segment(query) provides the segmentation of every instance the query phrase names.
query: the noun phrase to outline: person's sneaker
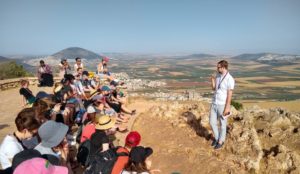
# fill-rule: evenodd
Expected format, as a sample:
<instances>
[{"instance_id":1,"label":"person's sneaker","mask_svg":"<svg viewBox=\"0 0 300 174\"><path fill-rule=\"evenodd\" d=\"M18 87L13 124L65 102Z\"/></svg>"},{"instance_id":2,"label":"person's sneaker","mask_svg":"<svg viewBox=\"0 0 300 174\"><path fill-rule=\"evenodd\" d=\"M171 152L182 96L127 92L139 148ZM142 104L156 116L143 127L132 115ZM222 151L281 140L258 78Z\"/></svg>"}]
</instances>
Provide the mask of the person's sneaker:
<instances>
[{"instance_id":1,"label":"person's sneaker","mask_svg":"<svg viewBox=\"0 0 300 174\"><path fill-rule=\"evenodd\" d=\"M217 145L213 148L216 150L221 149L224 144L224 142L220 144L218 142Z\"/></svg>"},{"instance_id":2,"label":"person's sneaker","mask_svg":"<svg viewBox=\"0 0 300 174\"><path fill-rule=\"evenodd\" d=\"M217 140L214 139L211 145L212 146L214 147L215 146L218 144Z\"/></svg>"}]
</instances>

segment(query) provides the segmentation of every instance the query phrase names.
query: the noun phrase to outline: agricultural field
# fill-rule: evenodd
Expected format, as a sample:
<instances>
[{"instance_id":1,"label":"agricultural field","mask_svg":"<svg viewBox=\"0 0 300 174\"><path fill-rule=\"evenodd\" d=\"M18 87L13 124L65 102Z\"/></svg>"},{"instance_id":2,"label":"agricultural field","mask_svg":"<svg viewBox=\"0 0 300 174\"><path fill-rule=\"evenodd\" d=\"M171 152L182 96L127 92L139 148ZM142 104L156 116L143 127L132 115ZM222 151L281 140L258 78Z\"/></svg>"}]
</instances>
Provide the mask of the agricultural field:
<instances>
[{"instance_id":1,"label":"agricultural field","mask_svg":"<svg viewBox=\"0 0 300 174\"><path fill-rule=\"evenodd\" d=\"M296 62L293 64L266 64L250 60L245 60L227 59L230 64L229 69L231 74L235 77L236 85L234 99L241 101L277 101L287 101L300 99L300 61ZM126 72L133 78L141 78L155 80L161 80L167 82L167 86L160 91L166 90L168 91L177 90L183 90L192 89L198 91L203 95L208 97L211 96L211 92L209 84L209 77L216 71L216 63L223 58L194 59L173 58L164 58L149 58L125 60L118 60L118 67L112 67L112 71L117 72Z\"/></svg>"}]
</instances>

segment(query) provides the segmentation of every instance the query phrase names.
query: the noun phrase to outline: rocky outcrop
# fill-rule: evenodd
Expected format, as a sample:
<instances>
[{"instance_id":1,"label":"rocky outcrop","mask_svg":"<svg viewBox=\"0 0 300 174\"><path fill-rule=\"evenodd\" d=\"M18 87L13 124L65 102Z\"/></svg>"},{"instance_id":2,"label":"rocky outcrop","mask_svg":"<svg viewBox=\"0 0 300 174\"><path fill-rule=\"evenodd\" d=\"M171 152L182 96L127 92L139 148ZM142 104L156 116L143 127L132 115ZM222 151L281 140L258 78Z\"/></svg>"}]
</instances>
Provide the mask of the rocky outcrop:
<instances>
[{"instance_id":1,"label":"rocky outcrop","mask_svg":"<svg viewBox=\"0 0 300 174\"><path fill-rule=\"evenodd\" d=\"M232 116L228 118L228 128L226 144L222 151L216 155L227 161L231 161L235 164L240 166L249 172L254 173L300 173L300 113L293 113L281 108L266 109L262 109L256 106L240 112L233 110L232 112ZM169 102L153 108L150 111L151 116L167 119L171 123L173 127L177 127L181 128L186 127L191 127L199 137L209 140L211 136L211 132L209 124L208 112L201 103L191 103Z\"/></svg>"}]
</instances>

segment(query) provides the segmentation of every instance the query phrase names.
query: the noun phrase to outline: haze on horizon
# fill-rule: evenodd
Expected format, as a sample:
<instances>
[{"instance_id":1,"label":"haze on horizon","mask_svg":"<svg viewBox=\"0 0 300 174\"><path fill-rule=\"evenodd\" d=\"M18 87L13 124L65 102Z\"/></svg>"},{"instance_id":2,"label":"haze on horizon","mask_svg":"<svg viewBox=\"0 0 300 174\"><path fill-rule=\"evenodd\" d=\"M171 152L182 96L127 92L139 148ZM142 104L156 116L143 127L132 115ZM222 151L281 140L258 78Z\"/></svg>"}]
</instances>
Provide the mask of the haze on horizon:
<instances>
[{"instance_id":1,"label":"haze on horizon","mask_svg":"<svg viewBox=\"0 0 300 174\"><path fill-rule=\"evenodd\" d=\"M105 52L159 53L195 53L228 54L233 55L243 53L269 52L291 54L300 54L300 9L300 0L261 0L243 1L237 0L221 1L215 0L205 1L189 0L185 1L173 0L160 1L156 0L133 0L115 1L95 0L87 1L57 0L46 1L30 0L26 1L16 0L1 0L0 5L0 55L33 54L52 54L65 48L74 46L84 48L98 53Z\"/></svg>"}]
</instances>

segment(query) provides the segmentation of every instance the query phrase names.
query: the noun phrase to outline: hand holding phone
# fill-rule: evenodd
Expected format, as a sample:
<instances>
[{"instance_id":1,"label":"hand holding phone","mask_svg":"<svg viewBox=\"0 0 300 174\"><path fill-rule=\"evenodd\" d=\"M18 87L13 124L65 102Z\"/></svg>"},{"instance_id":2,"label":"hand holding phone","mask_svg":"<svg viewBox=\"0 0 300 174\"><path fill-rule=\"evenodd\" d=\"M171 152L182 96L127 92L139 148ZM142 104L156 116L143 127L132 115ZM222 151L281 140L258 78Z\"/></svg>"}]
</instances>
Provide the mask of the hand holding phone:
<instances>
[{"instance_id":1,"label":"hand holding phone","mask_svg":"<svg viewBox=\"0 0 300 174\"><path fill-rule=\"evenodd\" d=\"M224 114L222 114L222 118L225 119L227 119L230 115L231 117L231 112L227 112L224 116Z\"/></svg>"}]
</instances>

